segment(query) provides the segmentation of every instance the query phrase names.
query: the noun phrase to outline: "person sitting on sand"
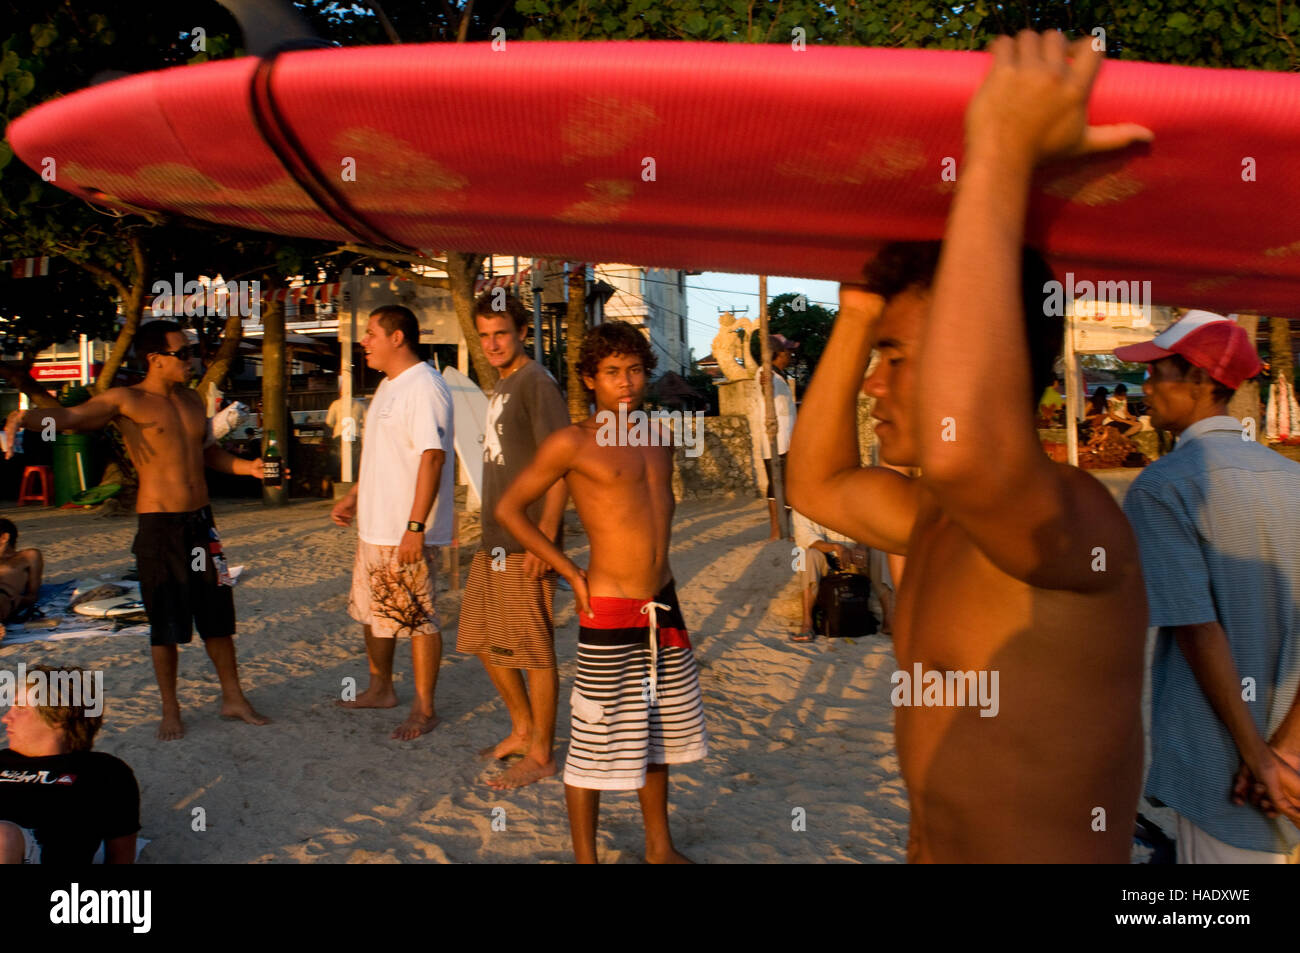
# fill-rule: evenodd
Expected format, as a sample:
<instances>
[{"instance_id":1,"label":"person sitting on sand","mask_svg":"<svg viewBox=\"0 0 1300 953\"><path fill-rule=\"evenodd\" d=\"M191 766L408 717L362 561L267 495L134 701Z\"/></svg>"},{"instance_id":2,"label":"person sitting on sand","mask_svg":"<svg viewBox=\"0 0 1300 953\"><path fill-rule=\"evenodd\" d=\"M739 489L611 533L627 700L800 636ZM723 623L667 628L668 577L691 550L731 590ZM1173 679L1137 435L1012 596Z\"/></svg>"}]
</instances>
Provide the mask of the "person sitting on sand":
<instances>
[{"instance_id":1,"label":"person sitting on sand","mask_svg":"<svg viewBox=\"0 0 1300 953\"><path fill-rule=\"evenodd\" d=\"M438 547L451 544L453 531L453 468L447 461L455 438L451 394L440 373L419 356L419 322L409 308L392 304L372 311L362 342L368 366L386 375L374 395L365 421L366 445L359 477L349 493L334 506L331 517L335 525L348 526L356 517L358 542L348 606L350 616L362 624L370 675L368 688L355 698L336 702L349 709L396 707L398 701L391 676L398 634L410 635L414 676L414 696L409 716L391 734L392 739L412 740L436 727L435 691L443 646L434 603Z\"/></svg>"},{"instance_id":2,"label":"person sitting on sand","mask_svg":"<svg viewBox=\"0 0 1300 953\"><path fill-rule=\"evenodd\" d=\"M116 757L91 750L102 721L102 713L93 714L87 698L51 698L48 691L73 679L83 685L83 670L69 667L57 672L42 665L27 669L26 684L17 688L20 695L2 718L10 747L0 751L0 863L91 864L102 843L105 864L134 864L139 823L139 789L132 769ZM36 695L37 682L43 683L40 695Z\"/></svg>"},{"instance_id":3,"label":"person sitting on sand","mask_svg":"<svg viewBox=\"0 0 1300 953\"><path fill-rule=\"evenodd\" d=\"M908 555L892 638L901 675L918 678L910 692L892 678L899 762L910 803L910 862L1128 862L1144 758L1141 707L1146 608L1134 533L1107 489L1088 473L1048 460L1033 423L1063 341L1063 324L1045 299L1052 272L1023 242L1034 167L1041 162L1115 148L1152 135L1138 126L1089 128L1085 114L1089 92L1102 60L1085 38L1068 49L1061 33L1025 33L993 42L991 69L966 111L966 155L942 243L916 242L885 247L869 265L864 285L841 284L839 313L803 406L791 445L790 501L811 518L874 547ZM922 468L914 480L882 468L859 467L855 400L874 345L884 356L868 384L883 460ZM992 688L997 707L973 703L965 689L973 675ZM985 396L1001 388L1022 398L990 409Z\"/></svg>"},{"instance_id":4,"label":"person sitting on sand","mask_svg":"<svg viewBox=\"0 0 1300 953\"><path fill-rule=\"evenodd\" d=\"M15 546L18 538L18 531L14 523L8 519L0 518L0 624L11 620L19 611L35 604L38 598L44 567L43 556L39 549L32 548L17 550ZM0 626L0 636L4 632Z\"/></svg>"},{"instance_id":5,"label":"person sitting on sand","mask_svg":"<svg viewBox=\"0 0 1300 953\"><path fill-rule=\"evenodd\" d=\"M881 606L882 633L887 634L892 623L892 593L884 583L885 560L884 555L814 522L796 509L793 513L793 534L799 560L802 613L801 630L790 638L796 642L812 642L816 636L813 613L822 581L832 571L856 569L869 574L872 589Z\"/></svg>"},{"instance_id":6,"label":"person sitting on sand","mask_svg":"<svg viewBox=\"0 0 1300 953\"><path fill-rule=\"evenodd\" d=\"M13 411L7 422L9 457L19 428L43 428L50 419L59 432L86 433L116 423L138 473L138 531L133 547L140 575L141 596L150 621L152 658L162 700L162 719L156 737L171 741L185 735L177 692L178 644L189 644L196 625L221 682L221 716L264 726L270 720L255 711L244 695L239 681L233 637L236 623L231 580L212 515L204 472L205 465L226 473L263 478L262 460L242 460L224 451L213 438L202 398L190 386L192 350L180 325L165 319L142 324L134 337L134 350L148 368L145 379L131 387L114 387L78 406Z\"/></svg>"},{"instance_id":7,"label":"person sitting on sand","mask_svg":"<svg viewBox=\"0 0 1300 953\"><path fill-rule=\"evenodd\" d=\"M652 441L647 427L657 425L638 412L655 359L643 332L624 321L607 321L586 332L577 367L585 388L595 397L596 413L551 435L506 491L495 513L500 524L521 543L571 583L579 615L577 670L571 699L571 734L564 779L575 858L580 863L597 863L596 834L601 790L637 790L644 822L646 859L653 863L689 863L674 847L668 823L668 765L697 761L708 754L697 668L676 595L669 555L674 498L672 490L673 451L671 433ZM529 517L528 508L563 478L590 540L590 560L586 572L573 563Z\"/></svg>"}]
</instances>

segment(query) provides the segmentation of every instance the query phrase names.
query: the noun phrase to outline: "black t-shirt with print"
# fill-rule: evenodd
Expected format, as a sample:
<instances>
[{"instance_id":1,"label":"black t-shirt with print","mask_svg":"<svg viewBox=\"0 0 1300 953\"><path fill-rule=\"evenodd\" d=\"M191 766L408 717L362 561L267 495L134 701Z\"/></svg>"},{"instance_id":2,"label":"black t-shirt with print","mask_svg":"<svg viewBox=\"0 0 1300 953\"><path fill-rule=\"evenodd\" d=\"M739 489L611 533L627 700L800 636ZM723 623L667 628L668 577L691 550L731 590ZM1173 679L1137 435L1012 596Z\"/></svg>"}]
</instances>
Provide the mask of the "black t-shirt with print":
<instances>
[{"instance_id":1,"label":"black t-shirt with print","mask_svg":"<svg viewBox=\"0 0 1300 953\"><path fill-rule=\"evenodd\" d=\"M89 751L30 758L9 749L0 750L0 818L33 831L40 846L43 864L90 864L100 842L139 832L139 789L133 772L122 760L105 753Z\"/></svg>"}]
</instances>

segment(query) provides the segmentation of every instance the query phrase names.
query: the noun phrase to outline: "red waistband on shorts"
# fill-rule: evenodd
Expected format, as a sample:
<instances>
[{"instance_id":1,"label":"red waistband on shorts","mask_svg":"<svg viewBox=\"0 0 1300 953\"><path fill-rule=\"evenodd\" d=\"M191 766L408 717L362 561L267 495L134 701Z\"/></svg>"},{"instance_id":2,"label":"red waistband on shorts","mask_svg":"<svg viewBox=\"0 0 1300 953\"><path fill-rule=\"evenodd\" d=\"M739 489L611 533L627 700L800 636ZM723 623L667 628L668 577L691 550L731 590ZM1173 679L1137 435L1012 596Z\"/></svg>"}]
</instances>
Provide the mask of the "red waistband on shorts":
<instances>
[{"instance_id":1,"label":"red waistband on shorts","mask_svg":"<svg viewBox=\"0 0 1300 953\"><path fill-rule=\"evenodd\" d=\"M671 580L653 599L595 596L589 598L590 607L595 616L579 615L580 641L590 644L635 644L646 640L650 625L649 611L643 612L642 608L652 601L670 608L655 610L660 647L690 648L689 638L676 596L674 584Z\"/></svg>"}]
</instances>

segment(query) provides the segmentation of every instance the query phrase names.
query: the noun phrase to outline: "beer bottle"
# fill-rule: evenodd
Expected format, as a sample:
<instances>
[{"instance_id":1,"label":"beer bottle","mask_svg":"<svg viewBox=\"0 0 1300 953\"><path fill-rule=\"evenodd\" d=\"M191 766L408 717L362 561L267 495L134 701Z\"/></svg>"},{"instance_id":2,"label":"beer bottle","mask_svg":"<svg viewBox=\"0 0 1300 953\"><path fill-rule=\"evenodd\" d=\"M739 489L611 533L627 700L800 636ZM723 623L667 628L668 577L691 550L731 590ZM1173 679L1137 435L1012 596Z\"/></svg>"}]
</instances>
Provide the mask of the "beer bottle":
<instances>
[{"instance_id":1,"label":"beer bottle","mask_svg":"<svg viewBox=\"0 0 1300 953\"><path fill-rule=\"evenodd\" d=\"M268 438L265 452L263 456L263 485L269 487L280 487L283 481L282 458L275 431L270 429L267 433Z\"/></svg>"}]
</instances>

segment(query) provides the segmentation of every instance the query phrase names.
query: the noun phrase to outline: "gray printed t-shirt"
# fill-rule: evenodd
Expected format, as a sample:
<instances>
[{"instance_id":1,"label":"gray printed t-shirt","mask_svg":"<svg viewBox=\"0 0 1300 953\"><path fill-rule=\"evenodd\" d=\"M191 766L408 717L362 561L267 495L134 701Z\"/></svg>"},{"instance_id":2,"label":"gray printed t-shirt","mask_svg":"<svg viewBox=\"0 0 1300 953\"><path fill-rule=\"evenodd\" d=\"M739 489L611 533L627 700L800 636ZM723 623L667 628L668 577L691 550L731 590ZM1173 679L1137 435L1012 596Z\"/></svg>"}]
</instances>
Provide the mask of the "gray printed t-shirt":
<instances>
[{"instance_id":1,"label":"gray printed t-shirt","mask_svg":"<svg viewBox=\"0 0 1300 953\"><path fill-rule=\"evenodd\" d=\"M566 402L555 381L541 365L530 359L524 366L499 382L489 404L486 420L484 446L482 532L481 549L490 555L495 548L501 547L508 553L523 553L524 549L491 515L507 487L532 460L538 448L548 435L570 423ZM535 523L541 519L544 500L539 498L526 512Z\"/></svg>"}]
</instances>

